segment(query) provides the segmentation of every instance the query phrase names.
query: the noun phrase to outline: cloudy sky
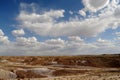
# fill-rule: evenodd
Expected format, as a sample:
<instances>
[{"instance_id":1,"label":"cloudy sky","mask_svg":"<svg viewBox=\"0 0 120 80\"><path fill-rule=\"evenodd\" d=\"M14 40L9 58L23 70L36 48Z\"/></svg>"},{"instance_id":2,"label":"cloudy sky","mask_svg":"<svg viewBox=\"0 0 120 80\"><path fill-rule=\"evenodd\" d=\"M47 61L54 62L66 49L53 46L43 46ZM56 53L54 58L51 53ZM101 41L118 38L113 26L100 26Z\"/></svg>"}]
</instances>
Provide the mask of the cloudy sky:
<instances>
[{"instance_id":1,"label":"cloudy sky","mask_svg":"<svg viewBox=\"0 0 120 80\"><path fill-rule=\"evenodd\" d=\"M64 0L0 0L0 55L53 55L77 55L96 54L94 55L101 54L109 54L120 53L120 1L118 0L68 0L70 1Z\"/></svg>"}]
</instances>

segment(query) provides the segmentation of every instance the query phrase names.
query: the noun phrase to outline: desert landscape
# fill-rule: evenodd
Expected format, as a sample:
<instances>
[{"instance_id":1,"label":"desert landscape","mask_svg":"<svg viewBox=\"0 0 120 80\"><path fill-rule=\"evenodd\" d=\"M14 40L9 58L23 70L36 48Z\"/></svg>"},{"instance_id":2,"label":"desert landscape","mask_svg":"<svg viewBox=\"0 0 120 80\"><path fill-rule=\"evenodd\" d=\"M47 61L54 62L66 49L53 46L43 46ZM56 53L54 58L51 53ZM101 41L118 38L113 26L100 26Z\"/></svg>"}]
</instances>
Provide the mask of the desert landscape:
<instances>
[{"instance_id":1,"label":"desert landscape","mask_svg":"<svg viewBox=\"0 0 120 80\"><path fill-rule=\"evenodd\" d=\"M0 0L0 80L120 80L120 0Z\"/></svg>"},{"instance_id":2,"label":"desert landscape","mask_svg":"<svg viewBox=\"0 0 120 80\"><path fill-rule=\"evenodd\" d=\"M105 55L95 55L69 56L18 56L1 56L0 59L0 80L120 80L120 55L118 54L111 55L107 55L103 54Z\"/></svg>"}]
</instances>

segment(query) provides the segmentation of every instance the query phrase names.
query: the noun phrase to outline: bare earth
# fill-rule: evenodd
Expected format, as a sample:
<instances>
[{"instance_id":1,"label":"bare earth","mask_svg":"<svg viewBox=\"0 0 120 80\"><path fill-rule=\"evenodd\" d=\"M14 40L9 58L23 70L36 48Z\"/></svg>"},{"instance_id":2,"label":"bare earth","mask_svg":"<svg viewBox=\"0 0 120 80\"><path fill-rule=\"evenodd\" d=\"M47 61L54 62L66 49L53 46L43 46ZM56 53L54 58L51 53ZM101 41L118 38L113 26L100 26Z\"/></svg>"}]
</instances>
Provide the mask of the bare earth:
<instances>
[{"instance_id":1,"label":"bare earth","mask_svg":"<svg viewBox=\"0 0 120 80\"><path fill-rule=\"evenodd\" d=\"M67 57L69 56L59 57L60 56L56 57L35 57L31 56L27 57L26 56L18 57L9 57L1 56L0 59L0 80L120 80L120 56L118 55L102 55L100 56L75 56Z\"/></svg>"}]
</instances>

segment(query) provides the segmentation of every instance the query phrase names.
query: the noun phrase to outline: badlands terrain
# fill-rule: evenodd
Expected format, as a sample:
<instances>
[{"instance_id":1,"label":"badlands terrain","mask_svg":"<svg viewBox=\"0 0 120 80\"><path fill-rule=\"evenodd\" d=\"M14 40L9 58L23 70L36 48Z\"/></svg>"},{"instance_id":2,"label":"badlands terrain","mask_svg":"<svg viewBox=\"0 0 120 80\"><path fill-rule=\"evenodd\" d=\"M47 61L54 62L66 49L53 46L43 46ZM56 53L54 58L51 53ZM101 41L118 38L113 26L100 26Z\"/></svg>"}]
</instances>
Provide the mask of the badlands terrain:
<instances>
[{"instance_id":1,"label":"badlands terrain","mask_svg":"<svg viewBox=\"0 0 120 80\"><path fill-rule=\"evenodd\" d=\"M109 55L103 54L105 55L95 55L75 56L18 56L0 56L0 80L120 80L120 56L119 54L113 55L114 54Z\"/></svg>"}]
</instances>

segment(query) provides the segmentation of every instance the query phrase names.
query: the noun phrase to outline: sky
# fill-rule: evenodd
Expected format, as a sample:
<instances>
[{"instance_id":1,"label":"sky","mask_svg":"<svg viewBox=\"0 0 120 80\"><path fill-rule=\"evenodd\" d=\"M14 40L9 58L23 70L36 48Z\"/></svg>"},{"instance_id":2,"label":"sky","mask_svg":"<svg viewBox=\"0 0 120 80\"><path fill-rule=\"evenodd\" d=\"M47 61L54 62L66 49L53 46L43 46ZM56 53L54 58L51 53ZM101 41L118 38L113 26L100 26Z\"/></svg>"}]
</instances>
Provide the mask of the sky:
<instances>
[{"instance_id":1,"label":"sky","mask_svg":"<svg viewBox=\"0 0 120 80\"><path fill-rule=\"evenodd\" d=\"M93 0L68 0L70 1L64 0L0 0L0 55L3 56L35 56L48 56L63 55L89 55L110 54L119 54L120 52L120 0L97 0L99 1Z\"/></svg>"}]
</instances>

